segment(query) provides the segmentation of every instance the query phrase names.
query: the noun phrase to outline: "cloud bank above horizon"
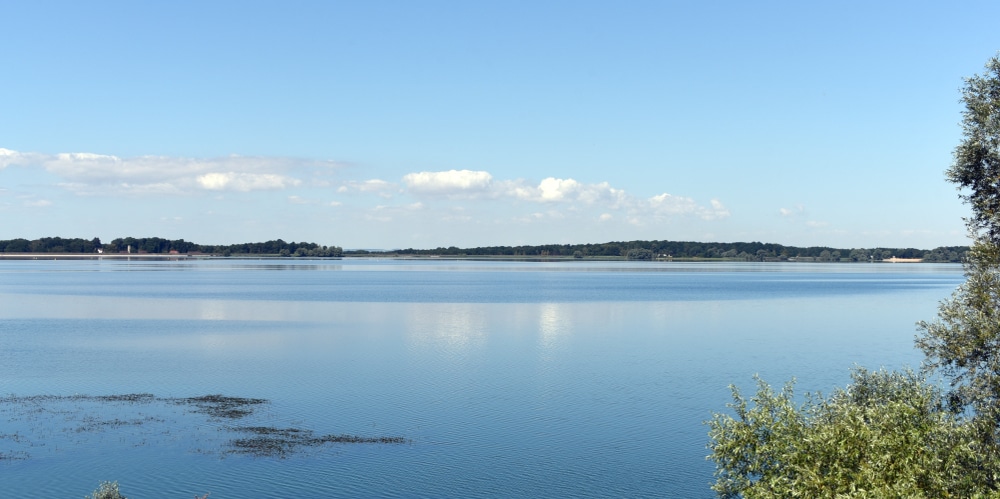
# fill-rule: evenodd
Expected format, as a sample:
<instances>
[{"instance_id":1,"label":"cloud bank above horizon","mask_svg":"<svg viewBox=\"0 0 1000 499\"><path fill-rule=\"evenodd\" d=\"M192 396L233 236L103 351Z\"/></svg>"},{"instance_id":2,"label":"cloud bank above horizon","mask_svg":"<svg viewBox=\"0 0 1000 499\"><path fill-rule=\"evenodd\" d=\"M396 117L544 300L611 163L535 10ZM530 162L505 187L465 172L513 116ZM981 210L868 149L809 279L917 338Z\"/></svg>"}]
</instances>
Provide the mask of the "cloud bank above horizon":
<instances>
[{"instance_id":1,"label":"cloud bank above horizon","mask_svg":"<svg viewBox=\"0 0 1000 499\"><path fill-rule=\"evenodd\" d=\"M644 195L629 193L606 182L587 183L571 178L544 177L539 180L498 178L488 171L470 169L409 172L396 179L349 177L358 172L347 164L329 160L231 155L213 158L154 156L123 157L85 152L60 153L23 152L0 147L0 170L19 171L27 178L20 186L6 184L3 190L22 199L21 209L68 210L75 198L94 197L119 200L138 210L156 210L157 205L175 203L180 199L203 206L206 212L217 213L245 209L246 203L261 196L282 195L288 205L322 207L333 218L372 222L428 225L441 224L442 231L472 224L536 225L547 221L578 229L582 224L596 228L609 223L644 226L688 220L709 223L730 217L730 211L719 198L705 201L666 192ZM367 231L379 230L369 225Z\"/></svg>"}]
</instances>

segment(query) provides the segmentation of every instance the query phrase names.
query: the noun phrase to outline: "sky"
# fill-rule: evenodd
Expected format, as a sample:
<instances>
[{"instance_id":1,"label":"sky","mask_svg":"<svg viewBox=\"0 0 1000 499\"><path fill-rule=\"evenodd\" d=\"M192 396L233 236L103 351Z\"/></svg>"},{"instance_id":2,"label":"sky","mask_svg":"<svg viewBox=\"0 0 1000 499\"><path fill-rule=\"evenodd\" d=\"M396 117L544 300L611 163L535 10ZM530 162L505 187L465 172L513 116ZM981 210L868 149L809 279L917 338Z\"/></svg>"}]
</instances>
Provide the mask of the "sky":
<instances>
[{"instance_id":1,"label":"sky","mask_svg":"<svg viewBox=\"0 0 1000 499\"><path fill-rule=\"evenodd\" d=\"M54 237L161 237L214 245L280 239L354 248L378 249L593 243L636 240L775 243L796 246L930 248L968 243L962 218L969 212L943 174L961 137L960 88L1000 50L1000 2L893 2L455 1L137 2L127 1L61 2L0 2L0 239Z\"/></svg>"}]
</instances>

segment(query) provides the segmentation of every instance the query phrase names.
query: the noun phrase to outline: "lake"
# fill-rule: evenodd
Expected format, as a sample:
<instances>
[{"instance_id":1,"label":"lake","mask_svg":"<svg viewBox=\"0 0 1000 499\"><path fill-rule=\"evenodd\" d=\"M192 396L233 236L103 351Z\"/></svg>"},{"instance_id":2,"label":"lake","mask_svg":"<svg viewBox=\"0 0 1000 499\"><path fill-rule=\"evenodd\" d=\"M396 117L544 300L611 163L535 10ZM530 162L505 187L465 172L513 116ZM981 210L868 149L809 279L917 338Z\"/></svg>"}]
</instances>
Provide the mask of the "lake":
<instances>
[{"instance_id":1,"label":"lake","mask_svg":"<svg viewBox=\"0 0 1000 499\"><path fill-rule=\"evenodd\" d=\"M923 356L913 347L916 321L935 318L938 303L963 281L961 266L948 264L877 264L455 261L451 260L301 259L140 261L104 260L0 260L0 443L0 469L5 496L82 497L104 480L120 482L122 492L133 499L211 494L211 499L257 497L711 497L713 464L706 460L707 420L730 402L730 382L751 393L755 372L775 386L795 377L798 393L844 386L852 366L899 368L918 365ZM358 440L321 439L328 435L347 435Z\"/></svg>"}]
</instances>

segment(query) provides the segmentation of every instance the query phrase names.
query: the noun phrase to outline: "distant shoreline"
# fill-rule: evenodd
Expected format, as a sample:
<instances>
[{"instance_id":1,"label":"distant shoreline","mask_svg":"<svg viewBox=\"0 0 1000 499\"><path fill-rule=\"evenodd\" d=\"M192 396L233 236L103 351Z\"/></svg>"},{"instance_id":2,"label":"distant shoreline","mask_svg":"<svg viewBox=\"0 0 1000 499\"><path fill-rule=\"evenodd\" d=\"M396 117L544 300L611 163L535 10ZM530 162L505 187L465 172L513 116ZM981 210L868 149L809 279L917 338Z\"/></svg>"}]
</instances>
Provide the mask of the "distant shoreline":
<instances>
[{"instance_id":1,"label":"distant shoreline","mask_svg":"<svg viewBox=\"0 0 1000 499\"><path fill-rule=\"evenodd\" d=\"M739 259L686 257L660 258L645 260L631 260L620 257L596 257L576 258L569 256L521 256L499 255L416 255L382 254L346 255L338 257L292 257L273 254L243 254L233 255L138 253L129 254L57 253L0 253L0 260L104 260L169 261L223 259L259 259L296 261L311 260L377 259L406 260L463 260L550 262L559 261L637 261L660 262L707 262L758 263ZM871 262L821 261L791 258L782 261L769 259L766 263L924 263L924 258L899 258L893 257Z\"/></svg>"},{"instance_id":2,"label":"distant shoreline","mask_svg":"<svg viewBox=\"0 0 1000 499\"><path fill-rule=\"evenodd\" d=\"M104 254L82 253L0 253L0 259L13 260L58 260L62 259L89 260L111 259L120 260L138 259L145 260L171 260L194 259L208 257L213 257L209 255L165 254Z\"/></svg>"}]
</instances>

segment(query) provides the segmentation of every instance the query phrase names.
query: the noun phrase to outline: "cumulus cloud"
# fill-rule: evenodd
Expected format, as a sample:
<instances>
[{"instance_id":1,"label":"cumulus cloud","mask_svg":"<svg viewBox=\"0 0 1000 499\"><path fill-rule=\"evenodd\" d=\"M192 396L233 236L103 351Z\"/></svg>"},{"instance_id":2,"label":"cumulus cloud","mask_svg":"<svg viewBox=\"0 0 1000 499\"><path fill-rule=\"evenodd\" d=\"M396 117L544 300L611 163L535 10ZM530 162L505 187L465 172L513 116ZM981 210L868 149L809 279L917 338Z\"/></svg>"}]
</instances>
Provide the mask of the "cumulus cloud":
<instances>
[{"instance_id":1,"label":"cumulus cloud","mask_svg":"<svg viewBox=\"0 0 1000 499\"><path fill-rule=\"evenodd\" d=\"M640 199L612 186L607 182L588 184L569 178L548 177L535 184L530 184L525 179L498 180L486 171L450 170L448 171L411 173L402 178L407 192L419 196L428 195L470 200L476 199L513 200L557 206L573 210L589 208L623 211L630 223L641 224L649 220L658 220L670 217L691 216L706 220L714 220L729 217L730 213L721 201L712 198L707 206L699 203L691 198L664 193L645 199ZM547 210L545 218L554 218L563 216L560 210ZM612 213L604 212L599 216L598 221L607 221L613 218ZM530 216L522 220L536 219Z\"/></svg>"},{"instance_id":2,"label":"cumulus cloud","mask_svg":"<svg viewBox=\"0 0 1000 499\"><path fill-rule=\"evenodd\" d=\"M80 194L182 194L205 190L216 191L223 190L244 191L284 189L302 184L294 172L310 172L314 176L322 174L339 165L329 161L316 161L277 157L253 157L234 155L215 158L191 158L160 156L141 156L128 158L84 152L50 154L28 153L0 148L0 168L11 166L41 167L63 180L57 185Z\"/></svg>"},{"instance_id":3,"label":"cumulus cloud","mask_svg":"<svg viewBox=\"0 0 1000 499\"><path fill-rule=\"evenodd\" d=\"M506 196L528 201L547 203L578 202L589 205L602 204L617 208L628 200L625 191L611 187L607 182L596 184L585 184L572 179L562 179L550 177L544 179L536 186L529 185L523 180L496 182L496 195L501 197Z\"/></svg>"},{"instance_id":4,"label":"cumulus cloud","mask_svg":"<svg viewBox=\"0 0 1000 499\"><path fill-rule=\"evenodd\" d=\"M714 199L710 201L710 206L705 206L697 204L692 198L677 196L666 193L651 197L647 201L648 205L652 214L659 216L692 215L705 220L714 220L728 217L730 213L720 201Z\"/></svg>"},{"instance_id":5,"label":"cumulus cloud","mask_svg":"<svg viewBox=\"0 0 1000 499\"><path fill-rule=\"evenodd\" d=\"M488 172L482 171L460 170L448 170L450 171L409 173L403 177L403 182L411 192L418 194L452 196L460 196L485 192L490 189L493 177Z\"/></svg>"},{"instance_id":6,"label":"cumulus cloud","mask_svg":"<svg viewBox=\"0 0 1000 499\"><path fill-rule=\"evenodd\" d=\"M24 153L4 148L0 148L0 169L3 169L11 165L20 165L29 164L33 162L29 154Z\"/></svg>"},{"instance_id":7,"label":"cumulus cloud","mask_svg":"<svg viewBox=\"0 0 1000 499\"><path fill-rule=\"evenodd\" d=\"M581 184L573 179L558 179L550 177L545 179L539 184L538 189L542 201L557 201L572 197L581 189Z\"/></svg>"},{"instance_id":8,"label":"cumulus cloud","mask_svg":"<svg viewBox=\"0 0 1000 499\"><path fill-rule=\"evenodd\" d=\"M730 216L730 212L721 201L714 199L706 201L665 192L648 197L641 197L612 186L609 182L587 183L573 178L545 177L539 181L495 178L490 172L479 170L420 171L403 175L397 183L376 178L365 180L337 179L331 175L340 163L279 157L230 156L210 158L193 158L158 156L123 157L85 152L51 154L29 153L0 148L0 169L13 167L42 169L58 178L56 186L79 195L184 196L208 193L247 193L255 191L284 191L288 204L341 206L342 199L332 202L316 194L317 190L353 195L353 202L365 203L364 196L417 201L408 205L379 201L383 206L369 210L373 220L386 220L417 213L428 214L444 201L452 207L478 201L508 204L526 220L555 220L560 218L583 217L598 222L630 223L640 225L679 217L715 220ZM480 216L462 212L453 214L452 220L472 220ZM794 210L782 209L781 213L793 214Z\"/></svg>"},{"instance_id":9,"label":"cumulus cloud","mask_svg":"<svg viewBox=\"0 0 1000 499\"><path fill-rule=\"evenodd\" d=\"M196 181L201 188L209 190L229 190L245 192L255 190L275 190L298 185L302 182L290 177L274 174L261 174L247 173L228 172L224 173L210 173L196 177Z\"/></svg>"},{"instance_id":10,"label":"cumulus cloud","mask_svg":"<svg viewBox=\"0 0 1000 499\"><path fill-rule=\"evenodd\" d=\"M440 196L463 199L512 199L543 203L562 203L577 202L589 205L601 203L618 208L628 199L624 191L612 187L606 182L595 184L585 184L571 178L566 179L551 177L546 178L537 184L530 184L525 179L498 180L486 171L450 170L449 171L409 173L403 177L403 183L409 193L419 196Z\"/></svg>"}]
</instances>

